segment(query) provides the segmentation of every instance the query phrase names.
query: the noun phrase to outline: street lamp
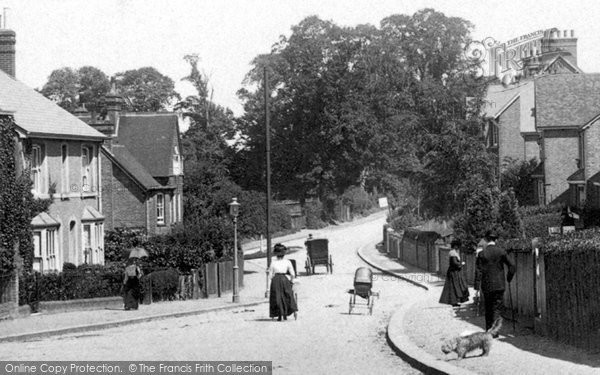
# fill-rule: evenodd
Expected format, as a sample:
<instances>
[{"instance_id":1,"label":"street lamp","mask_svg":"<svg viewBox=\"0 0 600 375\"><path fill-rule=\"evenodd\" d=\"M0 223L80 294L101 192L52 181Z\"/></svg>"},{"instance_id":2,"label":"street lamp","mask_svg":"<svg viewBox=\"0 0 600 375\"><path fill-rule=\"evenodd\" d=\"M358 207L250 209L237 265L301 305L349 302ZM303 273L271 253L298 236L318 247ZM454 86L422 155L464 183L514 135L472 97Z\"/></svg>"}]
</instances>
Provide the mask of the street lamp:
<instances>
[{"instance_id":1,"label":"street lamp","mask_svg":"<svg viewBox=\"0 0 600 375\"><path fill-rule=\"evenodd\" d=\"M234 227L234 255L233 278L233 294L232 301L235 303L239 302L238 286L239 280L239 274L238 276L239 269L238 265L237 236L237 218L239 214L239 209L240 205L237 201L237 198L232 198L232 201L229 205L230 214L233 219Z\"/></svg>"}]
</instances>

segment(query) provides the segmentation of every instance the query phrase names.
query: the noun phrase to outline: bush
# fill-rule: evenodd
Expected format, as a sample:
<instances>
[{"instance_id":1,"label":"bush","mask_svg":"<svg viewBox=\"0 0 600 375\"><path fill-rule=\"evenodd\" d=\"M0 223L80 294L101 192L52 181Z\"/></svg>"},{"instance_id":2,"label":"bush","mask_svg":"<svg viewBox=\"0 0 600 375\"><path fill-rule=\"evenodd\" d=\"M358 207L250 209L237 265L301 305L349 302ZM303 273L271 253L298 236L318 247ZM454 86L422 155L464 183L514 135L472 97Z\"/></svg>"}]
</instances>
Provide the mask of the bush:
<instances>
[{"instance_id":1,"label":"bush","mask_svg":"<svg viewBox=\"0 0 600 375\"><path fill-rule=\"evenodd\" d=\"M120 262L127 258L127 251L132 248L141 246L145 240L146 236L145 231L137 229L121 228L116 228L112 231L106 231L104 239L104 245L105 261L110 262Z\"/></svg>"},{"instance_id":2,"label":"bush","mask_svg":"<svg viewBox=\"0 0 600 375\"><path fill-rule=\"evenodd\" d=\"M309 202L306 202L303 208L306 219L306 223L307 229L319 229L328 225L324 220L324 214L323 205L319 200L314 200Z\"/></svg>"},{"instance_id":3,"label":"bush","mask_svg":"<svg viewBox=\"0 0 600 375\"><path fill-rule=\"evenodd\" d=\"M51 301L81 299L116 296L120 295L120 291L122 283L123 267L119 264L110 264L105 266L99 265L82 265L75 268L68 266L60 273L53 273L41 274L37 272L25 272L20 276L19 299L19 304L23 305L38 301Z\"/></svg>"},{"instance_id":4,"label":"bush","mask_svg":"<svg viewBox=\"0 0 600 375\"><path fill-rule=\"evenodd\" d=\"M557 227L561 226L562 222L561 214L559 211L554 213L550 213L533 215L523 217L523 224L525 235L525 237L530 239L536 237L545 237L549 236L548 227Z\"/></svg>"},{"instance_id":5,"label":"bush","mask_svg":"<svg viewBox=\"0 0 600 375\"><path fill-rule=\"evenodd\" d=\"M347 189L342 196L342 202L350 207L351 211L353 215L360 215L362 216L369 213L369 211L374 205L368 193L361 187L354 186Z\"/></svg>"},{"instance_id":6,"label":"bush","mask_svg":"<svg viewBox=\"0 0 600 375\"><path fill-rule=\"evenodd\" d=\"M408 212L401 215L395 217L390 220L390 225L394 230L398 232L403 231L409 228L418 226L424 223L424 220L411 212Z\"/></svg>"},{"instance_id":7,"label":"bush","mask_svg":"<svg viewBox=\"0 0 600 375\"><path fill-rule=\"evenodd\" d=\"M143 276L141 282L143 295L147 290L147 289L151 284L152 290L152 297L153 301L170 301L175 299L178 288L179 280L179 273L174 268L168 268L170 269L158 270Z\"/></svg>"}]
</instances>

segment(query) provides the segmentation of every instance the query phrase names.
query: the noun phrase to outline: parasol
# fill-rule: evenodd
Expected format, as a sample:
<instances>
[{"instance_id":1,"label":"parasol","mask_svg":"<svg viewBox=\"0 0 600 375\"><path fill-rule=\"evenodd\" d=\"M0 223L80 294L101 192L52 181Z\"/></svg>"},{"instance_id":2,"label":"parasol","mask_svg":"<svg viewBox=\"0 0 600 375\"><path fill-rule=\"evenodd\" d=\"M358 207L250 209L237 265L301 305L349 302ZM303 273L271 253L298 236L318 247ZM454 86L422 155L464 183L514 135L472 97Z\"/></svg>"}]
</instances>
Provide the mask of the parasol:
<instances>
[{"instance_id":1,"label":"parasol","mask_svg":"<svg viewBox=\"0 0 600 375\"><path fill-rule=\"evenodd\" d=\"M140 247L136 247L131 249L129 254L129 258L137 258L148 257L149 255L145 249Z\"/></svg>"}]
</instances>

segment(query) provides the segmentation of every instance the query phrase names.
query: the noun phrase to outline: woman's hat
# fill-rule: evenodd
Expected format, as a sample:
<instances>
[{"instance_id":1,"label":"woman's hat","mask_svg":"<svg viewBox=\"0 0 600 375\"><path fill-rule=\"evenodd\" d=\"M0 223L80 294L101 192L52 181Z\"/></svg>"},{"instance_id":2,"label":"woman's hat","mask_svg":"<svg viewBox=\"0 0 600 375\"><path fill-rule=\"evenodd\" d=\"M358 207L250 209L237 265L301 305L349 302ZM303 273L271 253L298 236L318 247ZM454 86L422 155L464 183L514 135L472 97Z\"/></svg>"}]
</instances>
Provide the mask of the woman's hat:
<instances>
[{"instance_id":1,"label":"woman's hat","mask_svg":"<svg viewBox=\"0 0 600 375\"><path fill-rule=\"evenodd\" d=\"M495 240L499 237L498 236L495 230L488 230L485 235L485 238L489 240Z\"/></svg>"},{"instance_id":2,"label":"woman's hat","mask_svg":"<svg viewBox=\"0 0 600 375\"><path fill-rule=\"evenodd\" d=\"M452 239L450 246L451 244L451 248L460 248L462 244L460 240L456 239L454 239L453 241Z\"/></svg>"},{"instance_id":3,"label":"woman's hat","mask_svg":"<svg viewBox=\"0 0 600 375\"><path fill-rule=\"evenodd\" d=\"M274 245L273 251L276 256L279 255L283 255L286 253L287 247L280 243L278 243Z\"/></svg>"}]
</instances>

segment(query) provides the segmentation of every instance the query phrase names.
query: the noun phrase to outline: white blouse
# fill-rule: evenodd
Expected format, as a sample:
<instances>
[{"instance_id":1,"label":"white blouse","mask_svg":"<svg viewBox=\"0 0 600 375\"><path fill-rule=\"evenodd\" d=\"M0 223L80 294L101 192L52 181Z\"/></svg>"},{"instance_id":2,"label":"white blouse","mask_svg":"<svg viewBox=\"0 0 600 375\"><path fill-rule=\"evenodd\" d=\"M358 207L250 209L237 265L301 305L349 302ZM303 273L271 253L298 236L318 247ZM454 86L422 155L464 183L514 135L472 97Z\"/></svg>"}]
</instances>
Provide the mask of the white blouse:
<instances>
[{"instance_id":1,"label":"white blouse","mask_svg":"<svg viewBox=\"0 0 600 375\"><path fill-rule=\"evenodd\" d=\"M291 262L287 259L274 259L271 263L269 270L270 278L273 278L275 274L279 273L288 275L294 278L295 276L294 270Z\"/></svg>"}]
</instances>

